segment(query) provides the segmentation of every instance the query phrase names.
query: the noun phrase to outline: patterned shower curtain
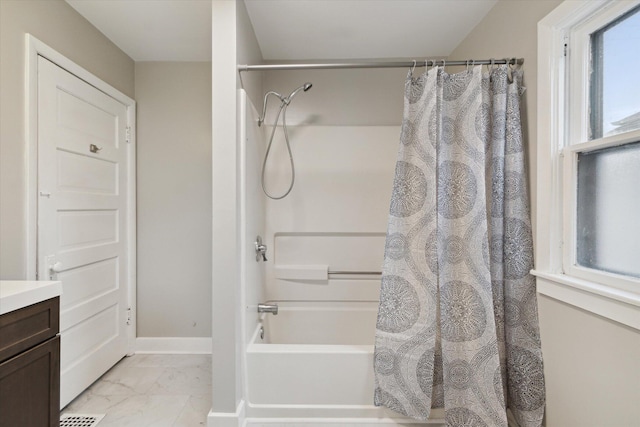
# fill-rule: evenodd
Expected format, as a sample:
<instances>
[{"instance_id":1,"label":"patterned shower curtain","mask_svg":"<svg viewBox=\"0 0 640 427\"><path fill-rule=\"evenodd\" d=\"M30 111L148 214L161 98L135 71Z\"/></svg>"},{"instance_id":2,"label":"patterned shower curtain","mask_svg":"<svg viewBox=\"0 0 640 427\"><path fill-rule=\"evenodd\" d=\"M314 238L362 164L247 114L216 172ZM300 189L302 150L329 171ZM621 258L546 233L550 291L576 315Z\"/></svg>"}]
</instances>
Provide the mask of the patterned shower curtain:
<instances>
[{"instance_id":1,"label":"patterned shower curtain","mask_svg":"<svg viewBox=\"0 0 640 427\"><path fill-rule=\"evenodd\" d=\"M507 427L507 408L522 427L539 427L542 423L545 400L543 369L539 335L535 282L529 272L533 265L533 251L520 115L523 70L502 65L485 74L479 65L457 74L447 74L442 67L433 69L417 78L408 77L405 85L404 116L390 208L376 335L374 366L376 380L375 404L419 420L427 420L431 408L445 408L447 426Z\"/></svg>"}]
</instances>

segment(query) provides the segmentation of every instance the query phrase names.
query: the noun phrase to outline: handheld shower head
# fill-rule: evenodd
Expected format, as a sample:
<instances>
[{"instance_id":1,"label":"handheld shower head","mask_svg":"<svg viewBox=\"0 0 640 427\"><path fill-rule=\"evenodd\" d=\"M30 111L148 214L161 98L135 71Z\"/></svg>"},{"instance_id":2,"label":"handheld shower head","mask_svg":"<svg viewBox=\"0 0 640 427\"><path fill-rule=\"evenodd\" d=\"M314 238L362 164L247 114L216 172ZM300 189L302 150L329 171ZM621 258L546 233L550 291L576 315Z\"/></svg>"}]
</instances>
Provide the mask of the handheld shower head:
<instances>
[{"instance_id":1,"label":"handheld shower head","mask_svg":"<svg viewBox=\"0 0 640 427\"><path fill-rule=\"evenodd\" d=\"M306 82L306 83L299 87L294 90L288 97L283 100L286 104L289 104L292 99L300 90L307 91L312 87L312 83L308 82Z\"/></svg>"}]
</instances>

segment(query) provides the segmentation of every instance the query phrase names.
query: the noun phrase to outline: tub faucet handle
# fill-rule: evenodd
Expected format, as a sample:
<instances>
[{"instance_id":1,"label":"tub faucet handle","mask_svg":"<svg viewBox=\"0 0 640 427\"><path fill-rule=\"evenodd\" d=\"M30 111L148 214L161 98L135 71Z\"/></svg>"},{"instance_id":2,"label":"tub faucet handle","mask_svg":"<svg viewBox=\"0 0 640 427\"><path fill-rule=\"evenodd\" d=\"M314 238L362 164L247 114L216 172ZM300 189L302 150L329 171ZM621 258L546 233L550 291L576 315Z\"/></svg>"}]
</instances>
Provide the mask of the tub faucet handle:
<instances>
[{"instance_id":1,"label":"tub faucet handle","mask_svg":"<svg viewBox=\"0 0 640 427\"><path fill-rule=\"evenodd\" d=\"M256 238L255 245L256 257L256 261L259 262L262 256L262 260L266 262L267 260L266 254L267 248L267 246L263 244L261 236L258 235Z\"/></svg>"}]
</instances>

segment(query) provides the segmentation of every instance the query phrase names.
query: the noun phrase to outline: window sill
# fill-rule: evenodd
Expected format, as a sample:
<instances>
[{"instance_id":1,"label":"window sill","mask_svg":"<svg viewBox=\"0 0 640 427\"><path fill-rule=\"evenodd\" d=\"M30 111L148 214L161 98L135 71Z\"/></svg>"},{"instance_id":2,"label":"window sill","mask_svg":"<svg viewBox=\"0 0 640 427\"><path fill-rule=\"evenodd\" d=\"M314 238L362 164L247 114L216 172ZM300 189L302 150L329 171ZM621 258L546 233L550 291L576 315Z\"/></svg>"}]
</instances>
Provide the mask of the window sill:
<instances>
[{"instance_id":1,"label":"window sill","mask_svg":"<svg viewBox=\"0 0 640 427\"><path fill-rule=\"evenodd\" d=\"M532 269L531 274L537 277L537 293L544 295L580 308L636 329L640 331L640 294L625 291L563 274L549 273Z\"/></svg>"}]
</instances>

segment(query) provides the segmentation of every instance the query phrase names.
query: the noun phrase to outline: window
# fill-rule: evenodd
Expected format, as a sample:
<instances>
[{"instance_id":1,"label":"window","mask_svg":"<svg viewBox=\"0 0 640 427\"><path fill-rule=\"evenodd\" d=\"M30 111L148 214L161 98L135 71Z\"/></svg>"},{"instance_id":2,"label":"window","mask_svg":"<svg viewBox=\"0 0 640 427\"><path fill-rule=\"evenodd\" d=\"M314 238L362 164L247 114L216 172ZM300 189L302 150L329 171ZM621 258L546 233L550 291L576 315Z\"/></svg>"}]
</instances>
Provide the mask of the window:
<instances>
[{"instance_id":1,"label":"window","mask_svg":"<svg viewBox=\"0 0 640 427\"><path fill-rule=\"evenodd\" d=\"M569 133L565 139L560 153L564 156L564 214L567 218L563 242L564 272L573 276L631 291L640 291L640 247L640 170L640 73L640 56L636 53L640 44L640 6L629 9L631 2L610 2L608 6L596 11L593 15L568 31L568 56L566 104Z\"/></svg>"},{"instance_id":2,"label":"window","mask_svg":"<svg viewBox=\"0 0 640 427\"><path fill-rule=\"evenodd\" d=\"M539 23L538 166L538 186L536 271L539 291L640 329L640 50L640 1L593 0L582 2L565 2Z\"/></svg>"},{"instance_id":3,"label":"window","mask_svg":"<svg viewBox=\"0 0 640 427\"><path fill-rule=\"evenodd\" d=\"M576 264L582 267L640 278L640 142L635 142L630 144L586 152L578 153L577 166L576 235Z\"/></svg>"},{"instance_id":4,"label":"window","mask_svg":"<svg viewBox=\"0 0 640 427\"><path fill-rule=\"evenodd\" d=\"M607 135L612 135L640 129L640 80L638 76L640 64L639 48L640 44L640 8L634 8L613 22L594 32L590 37L591 47L590 104L591 138L597 139Z\"/></svg>"}]
</instances>

